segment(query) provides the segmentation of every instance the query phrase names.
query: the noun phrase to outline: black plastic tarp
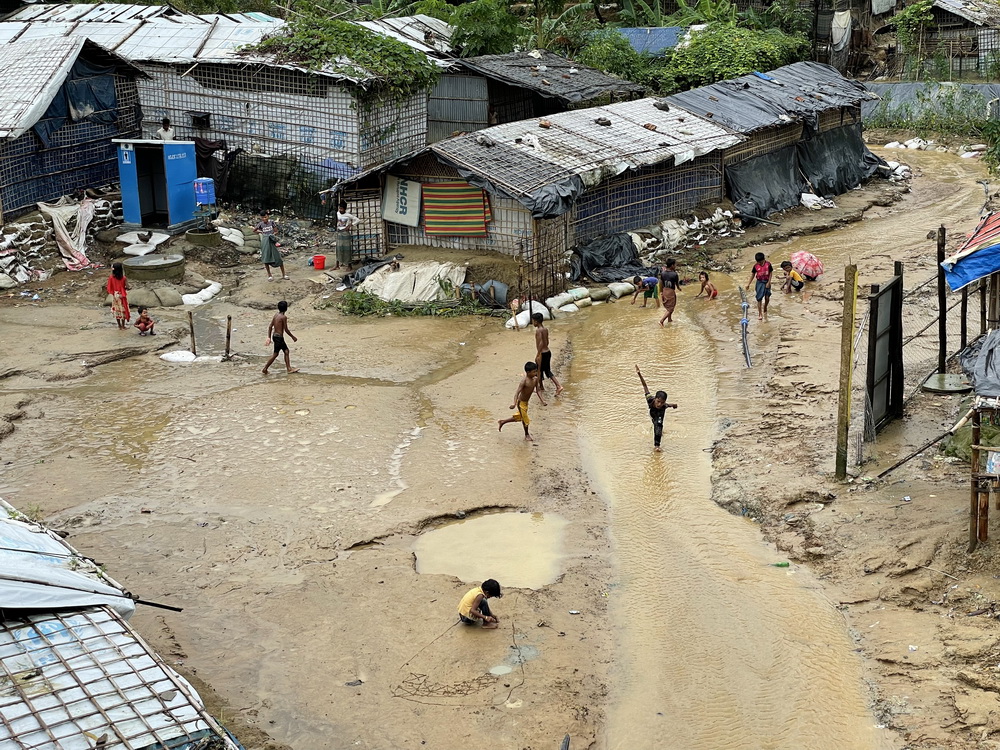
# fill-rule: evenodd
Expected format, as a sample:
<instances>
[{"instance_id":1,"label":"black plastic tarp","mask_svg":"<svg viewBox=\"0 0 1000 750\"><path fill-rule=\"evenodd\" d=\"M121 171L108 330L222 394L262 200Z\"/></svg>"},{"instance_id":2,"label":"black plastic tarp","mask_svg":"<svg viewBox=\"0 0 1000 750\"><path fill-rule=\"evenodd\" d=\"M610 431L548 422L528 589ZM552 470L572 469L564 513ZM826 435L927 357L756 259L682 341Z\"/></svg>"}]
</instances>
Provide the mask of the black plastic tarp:
<instances>
[{"instance_id":1,"label":"black plastic tarp","mask_svg":"<svg viewBox=\"0 0 1000 750\"><path fill-rule=\"evenodd\" d=\"M571 263L571 281L577 281L583 274L598 283L608 283L630 278L636 275L649 275L656 270L648 268L639 260L637 252L630 236L626 233L617 233L597 238L576 250L576 254L580 259L580 263Z\"/></svg>"},{"instance_id":2,"label":"black plastic tarp","mask_svg":"<svg viewBox=\"0 0 1000 750\"><path fill-rule=\"evenodd\" d=\"M814 193L824 197L839 195L857 186L864 180L872 176L883 160L870 152L863 142L860 124L826 131L807 141L801 141L796 145L799 167L811 185Z\"/></svg>"},{"instance_id":3,"label":"black plastic tarp","mask_svg":"<svg viewBox=\"0 0 1000 750\"><path fill-rule=\"evenodd\" d=\"M65 82L50 103L44 116L32 127L46 149L51 147L51 136L68 122L88 121L109 125L117 121L117 98L114 86L114 68L94 65L80 57L73 65Z\"/></svg>"},{"instance_id":4,"label":"black plastic tarp","mask_svg":"<svg viewBox=\"0 0 1000 750\"><path fill-rule=\"evenodd\" d=\"M991 398L1000 397L1000 330L993 330L987 336L983 342L972 373L972 382L976 395Z\"/></svg>"},{"instance_id":5,"label":"black plastic tarp","mask_svg":"<svg viewBox=\"0 0 1000 750\"><path fill-rule=\"evenodd\" d=\"M805 183L798 169L796 146L791 145L776 151L766 154L726 167L725 172L727 194L743 216L765 218L773 213L798 205L805 188Z\"/></svg>"},{"instance_id":6,"label":"black plastic tarp","mask_svg":"<svg viewBox=\"0 0 1000 750\"><path fill-rule=\"evenodd\" d=\"M863 100L875 98L862 83L843 77L834 67L817 62L799 62L776 69L765 74L752 74L671 95L666 101L738 132L747 134L763 128L799 121L806 125L807 133L818 130L818 113L832 109L857 107Z\"/></svg>"}]
</instances>

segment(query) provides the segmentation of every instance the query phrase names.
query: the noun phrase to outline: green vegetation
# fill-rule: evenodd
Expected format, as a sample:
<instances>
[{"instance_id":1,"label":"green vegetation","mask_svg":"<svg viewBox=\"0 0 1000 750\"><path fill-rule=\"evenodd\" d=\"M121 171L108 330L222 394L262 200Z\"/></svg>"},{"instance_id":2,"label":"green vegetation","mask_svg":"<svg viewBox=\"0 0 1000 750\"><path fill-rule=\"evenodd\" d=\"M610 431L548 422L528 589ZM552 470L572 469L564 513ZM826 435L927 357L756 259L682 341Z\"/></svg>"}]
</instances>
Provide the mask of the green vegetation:
<instances>
[{"instance_id":1,"label":"green vegetation","mask_svg":"<svg viewBox=\"0 0 1000 750\"><path fill-rule=\"evenodd\" d=\"M988 124L985 118L986 98L976 90L960 86L931 82L917 93L917 107L910 104L895 104L891 94L886 94L878 104L868 121L868 127L912 130L923 136L941 133L979 138L985 135Z\"/></svg>"},{"instance_id":2,"label":"green vegetation","mask_svg":"<svg viewBox=\"0 0 1000 750\"><path fill-rule=\"evenodd\" d=\"M277 62L292 63L315 69L321 68L355 77L366 75L371 77L378 95L391 99L402 99L435 84L440 71L425 55L399 41L343 20L310 14L297 16L281 33L266 38L256 45L242 49L244 53L256 53L272 56Z\"/></svg>"},{"instance_id":3,"label":"green vegetation","mask_svg":"<svg viewBox=\"0 0 1000 750\"><path fill-rule=\"evenodd\" d=\"M897 40L903 52L919 52L923 31L934 25L932 10L934 0L917 0L895 15L892 20L896 27Z\"/></svg>"},{"instance_id":4,"label":"green vegetation","mask_svg":"<svg viewBox=\"0 0 1000 750\"><path fill-rule=\"evenodd\" d=\"M488 308L468 297L416 303L404 303L398 300L386 301L368 292L346 291L341 302L337 306L342 313L355 316L425 316L456 317L468 315L478 315L507 318L511 314L503 309Z\"/></svg>"},{"instance_id":5,"label":"green vegetation","mask_svg":"<svg viewBox=\"0 0 1000 750\"><path fill-rule=\"evenodd\" d=\"M451 22L455 29L452 38L453 44L460 48L464 57L488 54L501 54L513 51L518 41L525 33L518 18L512 14L504 0L473 0L457 7L452 15Z\"/></svg>"}]
</instances>

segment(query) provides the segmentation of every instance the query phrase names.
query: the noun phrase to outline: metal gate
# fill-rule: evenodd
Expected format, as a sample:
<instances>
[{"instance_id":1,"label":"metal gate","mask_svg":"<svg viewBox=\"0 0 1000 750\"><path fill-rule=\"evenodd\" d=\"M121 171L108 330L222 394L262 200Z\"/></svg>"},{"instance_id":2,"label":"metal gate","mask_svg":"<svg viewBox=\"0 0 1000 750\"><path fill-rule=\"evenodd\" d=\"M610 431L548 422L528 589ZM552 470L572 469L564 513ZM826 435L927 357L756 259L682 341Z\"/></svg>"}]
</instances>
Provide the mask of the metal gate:
<instances>
[{"instance_id":1,"label":"metal gate","mask_svg":"<svg viewBox=\"0 0 1000 750\"><path fill-rule=\"evenodd\" d=\"M871 286L866 388L866 426L873 432L879 431L895 418L902 416L904 399L902 299L903 295L903 280L901 264L896 264L896 274L887 284ZM870 434L865 439L872 439L874 435Z\"/></svg>"}]
</instances>

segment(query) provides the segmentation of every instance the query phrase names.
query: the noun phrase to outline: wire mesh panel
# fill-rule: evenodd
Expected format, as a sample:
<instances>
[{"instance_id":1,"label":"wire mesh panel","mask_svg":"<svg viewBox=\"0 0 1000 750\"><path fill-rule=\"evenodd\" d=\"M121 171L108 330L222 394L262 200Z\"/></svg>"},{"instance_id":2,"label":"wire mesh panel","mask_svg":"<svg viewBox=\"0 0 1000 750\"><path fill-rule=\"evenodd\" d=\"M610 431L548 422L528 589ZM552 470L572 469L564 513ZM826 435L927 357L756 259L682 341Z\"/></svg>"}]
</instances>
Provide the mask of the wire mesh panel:
<instances>
[{"instance_id":1,"label":"wire mesh panel","mask_svg":"<svg viewBox=\"0 0 1000 750\"><path fill-rule=\"evenodd\" d=\"M791 124L762 129L754 132L744 141L724 150L723 161L726 166L739 163L755 157L774 152L789 145L793 145L802 139L802 126L800 122Z\"/></svg>"},{"instance_id":2,"label":"wire mesh panel","mask_svg":"<svg viewBox=\"0 0 1000 750\"><path fill-rule=\"evenodd\" d=\"M339 197L347 202L349 212L359 217L360 223L353 231L353 258L366 260L380 257L384 254L383 249L381 210L381 190L349 190L342 193Z\"/></svg>"},{"instance_id":3,"label":"wire mesh panel","mask_svg":"<svg viewBox=\"0 0 1000 750\"><path fill-rule=\"evenodd\" d=\"M557 218L534 221L534 245L521 256L525 285L532 296L541 299L566 290L569 247L572 243L572 227L570 215L565 214Z\"/></svg>"}]
</instances>

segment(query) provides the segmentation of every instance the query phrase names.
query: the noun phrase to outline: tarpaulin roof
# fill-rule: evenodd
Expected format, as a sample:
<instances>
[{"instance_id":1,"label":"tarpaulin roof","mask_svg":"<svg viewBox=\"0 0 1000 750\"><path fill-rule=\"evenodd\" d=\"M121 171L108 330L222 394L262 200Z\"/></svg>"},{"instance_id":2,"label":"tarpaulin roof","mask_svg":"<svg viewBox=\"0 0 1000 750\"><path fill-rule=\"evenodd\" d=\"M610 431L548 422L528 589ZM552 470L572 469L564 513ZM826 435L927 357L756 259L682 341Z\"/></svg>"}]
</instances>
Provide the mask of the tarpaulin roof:
<instances>
[{"instance_id":1,"label":"tarpaulin roof","mask_svg":"<svg viewBox=\"0 0 1000 750\"><path fill-rule=\"evenodd\" d=\"M958 251L944 260L941 265L945 272L945 277L950 289L956 291L980 279L1000 270L1000 213L992 213L982 219L977 227Z\"/></svg>"},{"instance_id":2,"label":"tarpaulin roof","mask_svg":"<svg viewBox=\"0 0 1000 750\"><path fill-rule=\"evenodd\" d=\"M465 58L459 61L464 67L488 77L518 87L531 90L544 97L558 99L568 103L586 102L602 96L611 94L619 99L631 96L641 96L644 90L641 85L629 82L546 51L535 50L531 52L521 52Z\"/></svg>"},{"instance_id":3,"label":"tarpaulin roof","mask_svg":"<svg viewBox=\"0 0 1000 750\"><path fill-rule=\"evenodd\" d=\"M657 106L657 99L645 99L561 113L544 118L508 123L438 142L431 147L439 159L455 167L469 181L492 192L499 191L518 200L540 218L559 215L568 210L587 186L631 169L672 161L681 164L705 153L727 148L743 140L742 136L674 106L665 111ZM600 119L608 120L608 125L597 124ZM544 120L550 127L541 127Z\"/></svg>"},{"instance_id":4,"label":"tarpaulin roof","mask_svg":"<svg viewBox=\"0 0 1000 750\"><path fill-rule=\"evenodd\" d=\"M0 747L13 750L56 748L63 750L161 750L168 747L172 750L241 750L241 746L208 714L197 691L144 643L136 632L114 611L101 607L70 612L19 614L5 612L0 629Z\"/></svg>"},{"instance_id":5,"label":"tarpaulin roof","mask_svg":"<svg viewBox=\"0 0 1000 750\"><path fill-rule=\"evenodd\" d=\"M0 610L47 609L104 605L112 607L124 617L130 617L135 608L133 601L116 582L106 576L93 561L81 555L58 536L41 525L30 521L6 503L0 500L0 606Z\"/></svg>"},{"instance_id":6,"label":"tarpaulin roof","mask_svg":"<svg viewBox=\"0 0 1000 750\"><path fill-rule=\"evenodd\" d=\"M85 50L105 63L131 70L136 76L145 75L125 60L83 38L50 38L46 39L22 39L4 45L0 73L0 140L17 138L41 119L68 76L79 55Z\"/></svg>"},{"instance_id":7,"label":"tarpaulin roof","mask_svg":"<svg viewBox=\"0 0 1000 750\"><path fill-rule=\"evenodd\" d=\"M144 6L49 5L27 7L0 23L0 44L14 40L57 37L90 38L125 58L136 62L188 64L199 63L255 63L283 69L297 70L331 78L361 82L372 79L372 73L359 66L353 66L356 72L351 74L352 62L345 57L322 69L314 69L284 63L278 64L268 55L241 52L242 48L258 43L267 36L280 32L286 22L262 13L200 15L181 13L168 6L159 6L162 12L148 16L138 16L131 9ZM419 15L358 23L371 31L396 39L425 54L440 67L450 67L453 63L447 52L450 48L450 26L430 17ZM93 8L93 12L80 14L78 8Z\"/></svg>"},{"instance_id":8,"label":"tarpaulin roof","mask_svg":"<svg viewBox=\"0 0 1000 750\"><path fill-rule=\"evenodd\" d=\"M687 30L683 27L642 27L620 28L613 29L625 38L636 52L653 56L662 56L664 51L676 47L680 39Z\"/></svg>"},{"instance_id":9,"label":"tarpaulin roof","mask_svg":"<svg viewBox=\"0 0 1000 750\"><path fill-rule=\"evenodd\" d=\"M800 121L814 130L818 128L818 115L823 111L845 107L857 107L862 100L878 98L860 83L846 78L830 65L813 62L799 62L765 73L756 73L671 95L666 101L710 119L735 131L748 134L763 128Z\"/></svg>"}]
</instances>

